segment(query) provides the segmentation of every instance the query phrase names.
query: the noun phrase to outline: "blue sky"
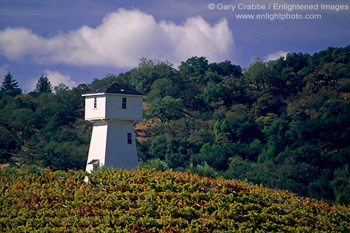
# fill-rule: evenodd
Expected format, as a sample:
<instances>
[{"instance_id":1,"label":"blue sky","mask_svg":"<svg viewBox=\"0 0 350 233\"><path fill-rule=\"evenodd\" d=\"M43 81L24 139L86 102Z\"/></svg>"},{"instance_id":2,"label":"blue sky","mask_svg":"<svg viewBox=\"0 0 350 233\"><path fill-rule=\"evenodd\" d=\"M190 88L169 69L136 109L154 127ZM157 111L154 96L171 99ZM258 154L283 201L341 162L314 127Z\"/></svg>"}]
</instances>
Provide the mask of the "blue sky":
<instances>
[{"instance_id":1,"label":"blue sky","mask_svg":"<svg viewBox=\"0 0 350 233\"><path fill-rule=\"evenodd\" d=\"M47 76L54 86L62 82L71 87L81 83L89 83L95 78L102 78L109 74L116 74L130 70L138 65L139 59L143 57L170 61L176 69L180 62L194 56L206 56L210 63L228 60L245 68L257 57L264 60L275 59L289 52L313 53L331 47L343 47L350 44L350 2L346 0L336 0L332 1L320 0L296 1L286 0L207 0L203 1L163 0L154 1L139 0L0 0L0 78L10 71L25 92L31 91L42 74ZM256 19L239 19L244 13Z\"/></svg>"}]
</instances>

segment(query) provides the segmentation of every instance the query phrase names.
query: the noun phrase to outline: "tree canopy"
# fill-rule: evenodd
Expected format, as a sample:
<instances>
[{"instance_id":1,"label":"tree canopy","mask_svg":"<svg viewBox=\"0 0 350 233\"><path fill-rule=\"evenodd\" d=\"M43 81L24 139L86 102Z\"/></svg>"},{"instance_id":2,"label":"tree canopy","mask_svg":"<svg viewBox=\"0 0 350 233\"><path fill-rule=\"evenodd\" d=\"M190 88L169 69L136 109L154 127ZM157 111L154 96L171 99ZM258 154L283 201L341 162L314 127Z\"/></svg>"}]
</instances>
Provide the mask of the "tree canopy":
<instances>
[{"instance_id":1,"label":"tree canopy","mask_svg":"<svg viewBox=\"0 0 350 233\"><path fill-rule=\"evenodd\" d=\"M4 77L4 79L3 79L0 91L0 95L2 96L6 95L13 96L13 97L22 93L22 91L19 87L18 82L15 80L10 72L8 72Z\"/></svg>"},{"instance_id":2,"label":"tree canopy","mask_svg":"<svg viewBox=\"0 0 350 233\"><path fill-rule=\"evenodd\" d=\"M193 57L181 63L177 69L168 62L143 58L137 67L127 72L95 80L90 84L81 84L71 90L62 84L54 88L54 93L47 77L40 77L35 94L12 94L8 91L2 91L0 102L0 161L45 166L55 169L82 169L85 165L91 130L91 124L83 120L84 104L81 95L114 82L119 82L145 94L145 118L143 122L136 124L137 148L140 162L146 167L196 172L203 175L236 178L249 182L266 185L275 188L287 189L302 195L344 203L350 203L349 194L350 136L350 46L342 48L329 48L314 54L290 53L276 60L265 62L258 59L244 69L227 61L210 64L205 57ZM17 83L11 74L8 82L13 88L18 88Z\"/></svg>"},{"instance_id":3,"label":"tree canopy","mask_svg":"<svg viewBox=\"0 0 350 233\"><path fill-rule=\"evenodd\" d=\"M48 78L42 75L41 76L38 80L34 92L39 94L46 93L51 93L52 91L52 86Z\"/></svg>"}]
</instances>

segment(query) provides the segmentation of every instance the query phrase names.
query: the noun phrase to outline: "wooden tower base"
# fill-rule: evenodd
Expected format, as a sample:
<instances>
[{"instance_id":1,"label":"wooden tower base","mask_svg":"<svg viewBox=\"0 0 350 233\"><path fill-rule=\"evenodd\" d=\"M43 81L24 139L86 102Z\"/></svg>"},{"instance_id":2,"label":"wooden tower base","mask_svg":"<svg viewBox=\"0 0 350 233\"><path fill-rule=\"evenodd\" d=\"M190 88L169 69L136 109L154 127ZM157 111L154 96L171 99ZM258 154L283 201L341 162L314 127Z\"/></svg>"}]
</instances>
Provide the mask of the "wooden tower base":
<instances>
[{"instance_id":1,"label":"wooden tower base","mask_svg":"<svg viewBox=\"0 0 350 233\"><path fill-rule=\"evenodd\" d=\"M95 121L94 123L86 168L86 172L91 172L98 169L102 166L117 168L121 168L132 169L136 168L138 164L136 144L134 136L134 132L133 121L101 120L103 121Z\"/></svg>"}]
</instances>

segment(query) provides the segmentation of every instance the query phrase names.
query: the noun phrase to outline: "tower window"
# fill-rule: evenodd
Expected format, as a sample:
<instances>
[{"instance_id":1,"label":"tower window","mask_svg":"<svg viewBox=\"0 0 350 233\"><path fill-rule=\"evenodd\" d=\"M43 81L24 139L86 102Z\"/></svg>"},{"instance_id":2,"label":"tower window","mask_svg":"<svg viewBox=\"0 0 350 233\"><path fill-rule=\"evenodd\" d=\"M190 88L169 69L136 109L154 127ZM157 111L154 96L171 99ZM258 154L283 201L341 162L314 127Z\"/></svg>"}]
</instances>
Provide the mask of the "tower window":
<instances>
[{"instance_id":1,"label":"tower window","mask_svg":"<svg viewBox=\"0 0 350 233\"><path fill-rule=\"evenodd\" d=\"M127 98L122 98L122 109L126 109L127 105Z\"/></svg>"},{"instance_id":2,"label":"tower window","mask_svg":"<svg viewBox=\"0 0 350 233\"><path fill-rule=\"evenodd\" d=\"M127 144L132 144L132 134L131 133L127 133Z\"/></svg>"},{"instance_id":3,"label":"tower window","mask_svg":"<svg viewBox=\"0 0 350 233\"><path fill-rule=\"evenodd\" d=\"M98 108L97 107L97 99L98 98L94 97L94 109Z\"/></svg>"}]
</instances>

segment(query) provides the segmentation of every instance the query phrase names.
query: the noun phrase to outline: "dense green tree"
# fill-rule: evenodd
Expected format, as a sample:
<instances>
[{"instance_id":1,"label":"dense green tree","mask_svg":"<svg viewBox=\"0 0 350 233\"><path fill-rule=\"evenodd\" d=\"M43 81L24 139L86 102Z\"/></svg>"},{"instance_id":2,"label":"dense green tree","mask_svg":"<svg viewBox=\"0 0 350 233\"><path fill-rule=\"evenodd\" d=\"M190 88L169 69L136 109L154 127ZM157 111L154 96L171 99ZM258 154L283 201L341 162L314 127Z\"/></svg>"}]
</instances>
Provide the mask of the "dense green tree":
<instances>
[{"instance_id":1,"label":"dense green tree","mask_svg":"<svg viewBox=\"0 0 350 233\"><path fill-rule=\"evenodd\" d=\"M249 173L252 169L252 163L248 160L243 160L242 157L238 156L233 156L235 157L231 157L229 163L229 167L226 172L225 171L224 177L230 179L234 178L239 179L243 179L241 180L247 179L246 174Z\"/></svg>"},{"instance_id":2,"label":"dense green tree","mask_svg":"<svg viewBox=\"0 0 350 233\"><path fill-rule=\"evenodd\" d=\"M165 171L169 170L169 168L168 164L164 161L157 158L155 159L150 159L145 162L141 161L139 164L139 167L142 168L153 170L160 171Z\"/></svg>"},{"instance_id":3,"label":"dense green tree","mask_svg":"<svg viewBox=\"0 0 350 233\"><path fill-rule=\"evenodd\" d=\"M66 170L75 168L76 169L83 169L86 164L86 159L87 159L86 155L88 151L86 146L85 148L75 145L74 141L69 141L59 142L52 140L50 142L42 146L35 157L35 160L41 165L46 167L47 166L55 170Z\"/></svg>"},{"instance_id":4,"label":"dense green tree","mask_svg":"<svg viewBox=\"0 0 350 233\"><path fill-rule=\"evenodd\" d=\"M185 62L181 62L181 64L179 67L179 73L180 75L183 79L198 78L193 80L198 80L198 82L202 82L204 81L203 79L205 74L209 67L208 60L204 57L199 57L195 56L195 57L190 58Z\"/></svg>"},{"instance_id":5,"label":"dense green tree","mask_svg":"<svg viewBox=\"0 0 350 233\"><path fill-rule=\"evenodd\" d=\"M10 162L17 147L17 143L16 140L6 128L2 126L0 126L0 163L3 163Z\"/></svg>"},{"instance_id":6,"label":"dense green tree","mask_svg":"<svg viewBox=\"0 0 350 233\"><path fill-rule=\"evenodd\" d=\"M48 78L42 75L41 76L37 82L36 87L34 91L34 92L39 94L46 93L51 93L52 91L52 86Z\"/></svg>"},{"instance_id":7,"label":"dense green tree","mask_svg":"<svg viewBox=\"0 0 350 233\"><path fill-rule=\"evenodd\" d=\"M4 81L3 79L2 83L0 91L0 96L6 95L13 96L13 97L22 93L22 91L19 87L18 82L15 80L10 72L9 72L4 76Z\"/></svg>"},{"instance_id":8,"label":"dense green tree","mask_svg":"<svg viewBox=\"0 0 350 233\"><path fill-rule=\"evenodd\" d=\"M217 171L212 167L205 162L202 164L204 165L198 164L195 166L192 164L190 164L189 169L190 172L197 174L201 176L212 178L216 177L217 175Z\"/></svg>"},{"instance_id":9,"label":"dense green tree","mask_svg":"<svg viewBox=\"0 0 350 233\"><path fill-rule=\"evenodd\" d=\"M209 71L211 71L217 73L217 74L225 79L232 77L240 78L242 75L242 70L240 66L231 64L231 61L226 60L226 61L218 63L210 63L209 66Z\"/></svg>"},{"instance_id":10,"label":"dense green tree","mask_svg":"<svg viewBox=\"0 0 350 233\"><path fill-rule=\"evenodd\" d=\"M62 93L68 91L69 89L69 87L63 83L58 84L60 85L54 87L54 90L56 94Z\"/></svg>"},{"instance_id":11,"label":"dense green tree","mask_svg":"<svg viewBox=\"0 0 350 233\"><path fill-rule=\"evenodd\" d=\"M267 93L263 93L257 100L253 105L252 107L254 110L255 114L257 117L269 115L267 114L272 114L280 115L285 109L285 105L282 100L281 97Z\"/></svg>"},{"instance_id":12,"label":"dense green tree","mask_svg":"<svg viewBox=\"0 0 350 233\"><path fill-rule=\"evenodd\" d=\"M308 65L310 56L309 54L295 53L288 53L286 56L285 60L286 66L291 68L293 73L295 73L301 70Z\"/></svg>"},{"instance_id":13,"label":"dense green tree","mask_svg":"<svg viewBox=\"0 0 350 233\"><path fill-rule=\"evenodd\" d=\"M167 151L165 156L165 160L167 164L168 164L170 168L180 168L184 169L189 166L189 161L190 155L188 154L188 150L190 146L186 138L172 138L168 140L167 145Z\"/></svg>"},{"instance_id":14,"label":"dense green tree","mask_svg":"<svg viewBox=\"0 0 350 233\"><path fill-rule=\"evenodd\" d=\"M161 135L160 135L158 136L157 136L152 140L150 145L149 152L151 156L151 158L157 158L163 160L165 159L165 157L167 150L167 142L165 136Z\"/></svg>"},{"instance_id":15,"label":"dense green tree","mask_svg":"<svg viewBox=\"0 0 350 233\"><path fill-rule=\"evenodd\" d=\"M245 80L233 77L231 77L224 80L223 84L228 91L227 96L228 102L232 104L230 105L241 104L246 104L250 102L250 98L247 94L247 84L243 81Z\"/></svg>"},{"instance_id":16,"label":"dense green tree","mask_svg":"<svg viewBox=\"0 0 350 233\"><path fill-rule=\"evenodd\" d=\"M182 108L183 104L181 99L175 99L170 96L167 96L162 99L157 99L149 104L149 106L147 110L147 114L148 118L154 118L160 120L160 122L164 124L165 123L171 120L175 120L181 118L184 114Z\"/></svg>"},{"instance_id":17,"label":"dense green tree","mask_svg":"<svg viewBox=\"0 0 350 233\"><path fill-rule=\"evenodd\" d=\"M279 155L281 152L285 150L286 145L290 145L290 143L294 140L288 136L286 132L289 130L289 126L287 121L283 119L279 118L278 119L274 119L271 123L266 124L263 130L264 138L265 143L261 152L259 155L258 161L260 162L264 162L270 160L276 160L279 162L283 161L282 160Z\"/></svg>"},{"instance_id":18,"label":"dense green tree","mask_svg":"<svg viewBox=\"0 0 350 233\"><path fill-rule=\"evenodd\" d=\"M316 177L314 177L313 181L308 185L307 189L308 195L318 199L322 199L333 200L335 199L335 194L334 187L332 187L332 182L329 181L333 179L332 169L323 169L320 175Z\"/></svg>"},{"instance_id":19,"label":"dense green tree","mask_svg":"<svg viewBox=\"0 0 350 233\"><path fill-rule=\"evenodd\" d=\"M247 82L258 91L259 91L267 87L267 81L269 78L269 74L270 76L269 70L267 67L266 63L265 63L260 59L256 59L254 63L250 65L244 74L244 77Z\"/></svg>"},{"instance_id":20,"label":"dense green tree","mask_svg":"<svg viewBox=\"0 0 350 233\"><path fill-rule=\"evenodd\" d=\"M191 161L195 164L199 164L204 165L204 161L205 162L212 167L218 170L227 170L229 163L228 161L231 156L232 158L232 153L229 147L230 146L217 145L215 144L211 145L209 143L205 144L204 144L200 150L200 153L191 157Z\"/></svg>"},{"instance_id":21,"label":"dense green tree","mask_svg":"<svg viewBox=\"0 0 350 233\"><path fill-rule=\"evenodd\" d=\"M204 85L196 83L197 82L187 82L181 92L181 98L183 99L184 105L187 108L193 110L203 110L201 109L205 108L205 104L203 102L200 98L196 98L196 96L198 96L205 87Z\"/></svg>"},{"instance_id":22,"label":"dense green tree","mask_svg":"<svg viewBox=\"0 0 350 233\"><path fill-rule=\"evenodd\" d=\"M230 143L234 143L238 141L245 143L251 143L255 138L260 139L263 137L262 133L254 120L246 115L242 114L238 115L233 115L228 117L222 121L218 121L215 123L214 130L217 140L220 135L224 134L227 138Z\"/></svg>"},{"instance_id":23,"label":"dense green tree","mask_svg":"<svg viewBox=\"0 0 350 233\"><path fill-rule=\"evenodd\" d=\"M175 70L169 62L149 59L141 58L138 67L130 71L128 75L128 81L133 88L142 93L147 94L151 89L153 82L158 79L165 78L172 79L176 74Z\"/></svg>"},{"instance_id":24,"label":"dense green tree","mask_svg":"<svg viewBox=\"0 0 350 233\"><path fill-rule=\"evenodd\" d=\"M206 87L201 94L196 97L200 99L204 102L204 103L208 105L213 102L221 102L219 101L226 102L228 99L228 91L226 87L220 83L216 84L211 84Z\"/></svg>"},{"instance_id":25,"label":"dense green tree","mask_svg":"<svg viewBox=\"0 0 350 233\"><path fill-rule=\"evenodd\" d=\"M175 98L178 96L179 90L178 86L170 79L168 78L162 78L154 81L152 85L149 93L147 96L147 100L150 101L154 100L157 98L161 98L161 99L167 96L171 96L171 97Z\"/></svg>"},{"instance_id":26,"label":"dense green tree","mask_svg":"<svg viewBox=\"0 0 350 233\"><path fill-rule=\"evenodd\" d=\"M334 189L336 201L340 203L350 203L350 171L349 164L345 164L344 166L337 169L336 168L335 174L335 178L332 182Z\"/></svg>"},{"instance_id":27,"label":"dense green tree","mask_svg":"<svg viewBox=\"0 0 350 233\"><path fill-rule=\"evenodd\" d=\"M16 108L22 108L29 109L33 111L36 109L36 103L34 98L30 95L19 95L14 98L14 102L16 106Z\"/></svg>"}]
</instances>

